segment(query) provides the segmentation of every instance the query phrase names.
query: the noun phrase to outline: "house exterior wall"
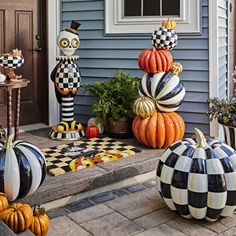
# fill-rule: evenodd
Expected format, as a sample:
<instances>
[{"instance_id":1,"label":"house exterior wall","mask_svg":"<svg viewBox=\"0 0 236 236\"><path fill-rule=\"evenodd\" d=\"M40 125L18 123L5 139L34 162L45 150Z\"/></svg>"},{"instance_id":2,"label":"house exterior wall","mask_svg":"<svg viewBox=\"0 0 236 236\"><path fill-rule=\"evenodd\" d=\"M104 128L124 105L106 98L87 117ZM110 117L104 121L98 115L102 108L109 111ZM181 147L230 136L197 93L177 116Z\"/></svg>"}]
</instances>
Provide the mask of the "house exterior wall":
<instances>
[{"instance_id":1,"label":"house exterior wall","mask_svg":"<svg viewBox=\"0 0 236 236\"><path fill-rule=\"evenodd\" d=\"M82 83L93 83L97 81L105 81L114 75L118 68L132 75L141 77L145 73L139 70L137 62L138 56L143 49L151 47L150 35L143 37L138 36L128 37L123 36L119 37L104 36L104 0L61 0L61 28L64 29L69 27L71 20L78 20L81 24L79 31L79 35L81 42L80 46L76 53L81 57L78 63L81 70L82 79ZM201 0L201 34L197 35L179 36L179 42L176 48L172 52L174 60L179 62L184 66L184 71L181 77L187 91L185 101L178 112L184 119L186 123L186 133L193 133L193 127L199 127L204 133L209 134L209 122L206 113L208 109L207 101L209 97L209 68L208 63L209 57L208 22L208 0ZM91 115L91 107L94 101L93 97L86 93L81 89L75 99L75 109L76 117L80 122L85 123ZM221 55L219 60L222 60L221 65L222 78L224 78L226 67L226 62L225 51L227 46L224 38L219 49ZM222 9L223 16L222 23L225 27L225 12L223 7ZM222 30L225 36L226 32L224 26Z\"/></svg>"},{"instance_id":2,"label":"house exterior wall","mask_svg":"<svg viewBox=\"0 0 236 236\"><path fill-rule=\"evenodd\" d=\"M230 78L228 87L229 91L228 94L229 96L233 96L234 94L234 88L233 77L232 75L234 70L235 64L235 15L236 9L235 4L235 0L229 0L231 4L231 13L230 10L228 14L229 24L229 60L228 65L229 63L229 72Z\"/></svg>"},{"instance_id":3,"label":"house exterior wall","mask_svg":"<svg viewBox=\"0 0 236 236\"><path fill-rule=\"evenodd\" d=\"M229 41L228 34L228 13L229 15L228 6L228 0L218 0L218 33L219 31L218 38L218 53L219 73L219 97L222 98L226 98L228 94L228 73L232 74L232 70L228 72L229 69L228 66L229 66L228 61L228 39Z\"/></svg>"}]
</instances>

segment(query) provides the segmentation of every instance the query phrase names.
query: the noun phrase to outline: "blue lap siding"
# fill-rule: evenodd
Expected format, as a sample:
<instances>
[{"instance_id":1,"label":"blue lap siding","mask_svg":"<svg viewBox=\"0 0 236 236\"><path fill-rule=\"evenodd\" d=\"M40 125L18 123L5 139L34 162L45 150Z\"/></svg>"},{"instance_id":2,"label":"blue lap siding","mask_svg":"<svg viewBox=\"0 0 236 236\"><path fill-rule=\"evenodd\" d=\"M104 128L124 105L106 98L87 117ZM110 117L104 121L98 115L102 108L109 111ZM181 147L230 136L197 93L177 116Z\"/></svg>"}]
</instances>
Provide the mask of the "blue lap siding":
<instances>
[{"instance_id":1,"label":"blue lap siding","mask_svg":"<svg viewBox=\"0 0 236 236\"><path fill-rule=\"evenodd\" d=\"M82 83L93 83L97 81L106 81L115 74L119 68L132 75L142 77L143 73L138 67L137 60L140 53L143 49L151 47L150 35L145 36L119 37L104 36L104 0L61 0L61 29L68 28L71 20L78 20L81 24L79 31L79 35L81 42L80 46L76 53L80 58L78 63L81 70L82 79ZM178 112L184 119L186 123L186 133L193 133L194 126L200 128L204 133L209 134L209 122L206 113L208 108L207 101L209 97L209 53L208 46L209 42L208 35L208 0L201 0L201 34L197 35L179 36L179 42L176 48L172 52L174 60L179 62L183 65L184 71L181 77L187 91L185 101ZM93 97L81 89L75 99L75 109L76 117L80 122L85 123L91 115L91 107L94 101ZM219 60L224 59L223 56Z\"/></svg>"}]
</instances>

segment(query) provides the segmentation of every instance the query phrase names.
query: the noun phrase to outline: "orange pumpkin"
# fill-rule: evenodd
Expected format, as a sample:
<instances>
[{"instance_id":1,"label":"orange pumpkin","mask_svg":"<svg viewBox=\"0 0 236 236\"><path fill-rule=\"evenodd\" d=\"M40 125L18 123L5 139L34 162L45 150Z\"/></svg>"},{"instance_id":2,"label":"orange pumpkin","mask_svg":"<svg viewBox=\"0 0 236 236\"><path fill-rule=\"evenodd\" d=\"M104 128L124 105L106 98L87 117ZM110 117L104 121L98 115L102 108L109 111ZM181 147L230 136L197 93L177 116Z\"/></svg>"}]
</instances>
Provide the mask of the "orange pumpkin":
<instances>
[{"instance_id":1,"label":"orange pumpkin","mask_svg":"<svg viewBox=\"0 0 236 236\"><path fill-rule=\"evenodd\" d=\"M14 233L22 232L29 228L32 223L33 216L33 212L31 208L28 204L14 203L16 204L13 204L7 209L1 212L0 213L0 220L2 220Z\"/></svg>"},{"instance_id":2,"label":"orange pumpkin","mask_svg":"<svg viewBox=\"0 0 236 236\"><path fill-rule=\"evenodd\" d=\"M135 136L138 141L142 144L149 147L156 148L166 148L176 141L182 139L185 131L185 125L183 120L181 116L174 112L165 113L163 112L155 112L154 115L148 117L143 119L137 116L135 117L132 125L132 129Z\"/></svg>"},{"instance_id":3,"label":"orange pumpkin","mask_svg":"<svg viewBox=\"0 0 236 236\"><path fill-rule=\"evenodd\" d=\"M8 208L9 205L7 195L3 193L0 193L0 212Z\"/></svg>"},{"instance_id":4,"label":"orange pumpkin","mask_svg":"<svg viewBox=\"0 0 236 236\"><path fill-rule=\"evenodd\" d=\"M40 208L40 206L35 206L33 210L33 221L29 229L33 233L37 236L46 236L46 235L48 231L50 221L46 213L44 208Z\"/></svg>"},{"instance_id":5,"label":"orange pumpkin","mask_svg":"<svg viewBox=\"0 0 236 236\"><path fill-rule=\"evenodd\" d=\"M171 53L170 54L169 50L162 50L164 49L157 50L153 48L154 49L146 49L140 53L138 61L140 69L146 72L147 73L151 73L153 74L161 72L166 72L170 70L173 61Z\"/></svg>"},{"instance_id":6,"label":"orange pumpkin","mask_svg":"<svg viewBox=\"0 0 236 236\"><path fill-rule=\"evenodd\" d=\"M173 20L167 19L169 20L166 20L162 21L162 26L169 29L175 29L176 27L176 22Z\"/></svg>"}]
</instances>

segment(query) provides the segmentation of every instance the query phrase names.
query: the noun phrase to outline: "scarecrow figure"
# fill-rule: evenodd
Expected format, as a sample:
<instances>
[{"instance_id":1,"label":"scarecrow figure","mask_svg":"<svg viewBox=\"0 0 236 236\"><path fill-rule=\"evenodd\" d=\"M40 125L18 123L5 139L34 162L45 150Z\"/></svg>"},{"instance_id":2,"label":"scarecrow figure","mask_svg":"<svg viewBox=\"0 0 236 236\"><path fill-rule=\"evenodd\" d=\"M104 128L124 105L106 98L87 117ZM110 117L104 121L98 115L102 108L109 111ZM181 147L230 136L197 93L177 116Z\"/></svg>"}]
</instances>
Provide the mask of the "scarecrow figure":
<instances>
[{"instance_id":1,"label":"scarecrow figure","mask_svg":"<svg viewBox=\"0 0 236 236\"><path fill-rule=\"evenodd\" d=\"M83 126L74 120L74 97L77 93L80 86L80 74L79 69L75 61L79 59L79 56L73 56L74 53L79 46L80 41L78 35L77 30L80 25L77 21L72 21L70 29L66 29L60 33L57 37L57 45L62 51L64 55L56 58L59 62L54 69L51 74L51 79L54 83L57 100L60 105L61 103L61 112L62 120L57 126L53 128L49 135L52 139L63 139L72 140L77 139L84 135Z\"/></svg>"}]
</instances>

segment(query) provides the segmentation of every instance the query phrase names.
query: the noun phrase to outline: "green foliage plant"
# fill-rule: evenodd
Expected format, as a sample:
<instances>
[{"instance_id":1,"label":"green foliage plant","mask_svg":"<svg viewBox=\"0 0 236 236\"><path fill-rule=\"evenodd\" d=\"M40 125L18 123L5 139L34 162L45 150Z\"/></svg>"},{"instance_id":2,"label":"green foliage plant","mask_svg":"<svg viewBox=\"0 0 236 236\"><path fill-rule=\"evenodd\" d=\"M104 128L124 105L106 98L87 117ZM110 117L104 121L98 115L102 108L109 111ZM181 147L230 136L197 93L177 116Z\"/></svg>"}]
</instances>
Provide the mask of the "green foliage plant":
<instances>
[{"instance_id":1,"label":"green foliage plant","mask_svg":"<svg viewBox=\"0 0 236 236\"><path fill-rule=\"evenodd\" d=\"M138 96L139 78L130 76L130 75L124 73L123 71L119 70L111 79L106 82L96 82L93 84L85 84L81 86L85 91L89 91L96 99L96 100L92 107L92 113L96 115L100 122L101 122L105 125L109 119L113 122L117 121L119 118L124 117L132 118L134 116L133 109L132 109L134 101Z\"/></svg>"},{"instance_id":2,"label":"green foliage plant","mask_svg":"<svg viewBox=\"0 0 236 236\"><path fill-rule=\"evenodd\" d=\"M236 127L236 99L234 98L228 99L224 99L214 98L209 100L209 110L208 115L209 113L210 120L217 119L219 123L229 126L233 126Z\"/></svg>"}]
</instances>

